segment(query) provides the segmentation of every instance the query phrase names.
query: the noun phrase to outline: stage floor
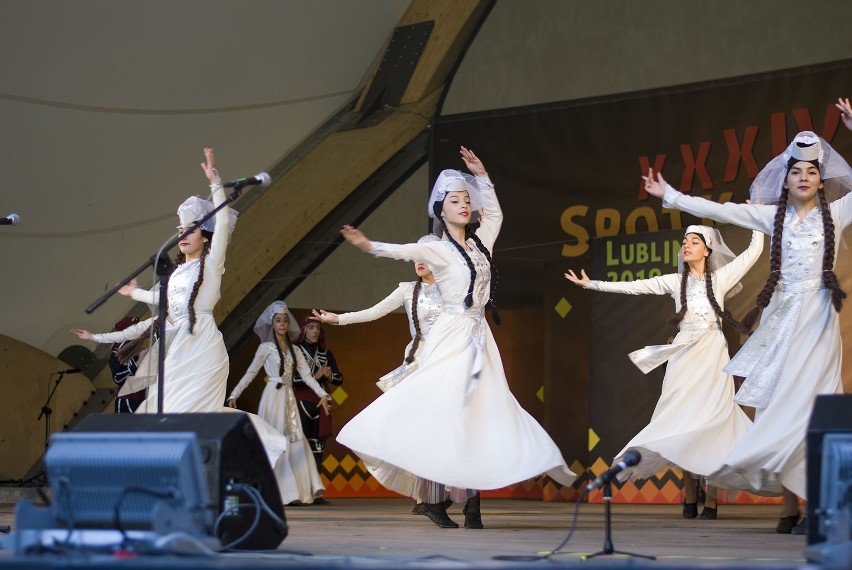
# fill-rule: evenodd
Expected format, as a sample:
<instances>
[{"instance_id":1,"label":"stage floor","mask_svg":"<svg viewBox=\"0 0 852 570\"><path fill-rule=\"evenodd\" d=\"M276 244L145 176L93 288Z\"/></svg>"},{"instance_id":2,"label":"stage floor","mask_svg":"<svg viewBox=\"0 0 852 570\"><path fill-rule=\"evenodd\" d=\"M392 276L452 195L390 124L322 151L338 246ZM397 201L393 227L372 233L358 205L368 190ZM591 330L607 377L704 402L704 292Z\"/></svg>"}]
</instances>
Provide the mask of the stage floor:
<instances>
[{"instance_id":1,"label":"stage floor","mask_svg":"<svg viewBox=\"0 0 852 570\"><path fill-rule=\"evenodd\" d=\"M218 556L214 558L152 558L116 561L123 567L178 568L243 568L281 566L372 568L427 567L431 568L606 567L731 568L798 568L806 564L803 555L804 537L778 534L774 532L779 506L722 506L717 521L684 520L677 505L613 505L612 533L614 548L658 557L655 562L610 555L583 562L580 556L601 550L604 536L603 505L581 504L576 532L560 553L540 562L494 560L493 556L534 556L552 551L568 534L575 504L522 500L486 499L481 502L485 530L439 529L424 517L410 514L412 502L404 499L335 499L331 505L286 508L290 534L278 550L264 555ZM13 558L10 552L0 550L0 567L53 567L50 561L40 557ZM14 525L13 504L1 504L0 525ZM450 517L462 524L461 506L452 506ZM97 567L110 568L110 560L98 560ZM64 559L64 567L75 567L74 560Z\"/></svg>"}]
</instances>

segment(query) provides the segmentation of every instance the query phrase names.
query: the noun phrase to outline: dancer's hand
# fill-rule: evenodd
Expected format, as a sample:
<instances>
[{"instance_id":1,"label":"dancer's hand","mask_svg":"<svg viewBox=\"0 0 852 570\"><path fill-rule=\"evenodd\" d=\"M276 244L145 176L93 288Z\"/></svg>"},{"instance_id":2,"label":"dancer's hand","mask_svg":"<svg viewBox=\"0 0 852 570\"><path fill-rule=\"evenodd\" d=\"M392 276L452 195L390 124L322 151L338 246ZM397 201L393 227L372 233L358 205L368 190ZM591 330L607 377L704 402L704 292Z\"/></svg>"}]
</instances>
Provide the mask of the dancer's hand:
<instances>
[{"instance_id":1,"label":"dancer's hand","mask_svg":"<svg viewBox=\"0 0 852 570\"><path fill-rule=\"evenodd\" d=\"M325 311L321 309L313 309L312 312L313 316L318 320L324 323L336 325L339 324L339 315L334 313Z\"/></svg>"},{"instance_id":2,"label":"dancer's hand","mask_svg":"<svg viewBox=\"0 0 852 570\"><path fill-rule=\"evenodd\" d=\"M319 400L319 406L325 411L326 415L330 415L331 405L329 400L329 396L325 396Z\"/></svg>"},{"instance_id":3,"label":"dancer's hand","mask_svg":"<svg viewBox=\"0 0 852 570\"><path fill-rule=\"evenodd\" d=\"M470 150L463 146L462 145L460 152L462 158L465 163L468 170L475 176L487 176L487 172L481 160Z\"/></svg>"},{"instance_id":4,"label":"dancer's hand","mask_svg":"<svg viewBox=\"0 0 852 570\"><path fill-rule=\"evenodd\" d=\"M345 225L340 231L341 234L347 242L364 252L370 252L372 248L371 242L361 231L350 225Z\"/></svg>"},{"instance_id":5,"label":"dancer's hand","mask_svg":"<svg viewBox=\"0 0 852 570\"><path fill-rule=\"evenodd\" d=\"M581 277L578 277L574 272L574 271L569 269L567 273L564 274L564 277L571 282L586 289L590 281L589 278L583 269L581 269Z\"/></svg>"},{"instance_id":6,"label":"dancer's hand","mask_svg":"<svg viewBox=\"0 0 852 570\"><path fill-rule=\"evenodd\" d=\"M217 170L214 152L214 149L210 148L204 148L204 151L206 162L201 163L201 167L204 171L207 178L211 185L217 183L221 183L221 179Z\"/></svg>"},{"instance_id":7,"label":"dancer's hand","mask_svg":"<svg viewBox=\"0 0 852 570\"><path fill-rule=\"evenodd\" d=\"M838 101L835 106L840 110L841 114L841 118L843 122L847 129L852 130L852 104L851 106L849 98L838 98Z\"/></svg>"},{"instance_id":8,"label":"dancer's hand","mask_svg":"<svg viewBox=\"0 0 852 570\"><path fill-rule=\"evenodd\" d=\"M648 171L648 176L644 176L642 177L645 182L644 188L648 194L661 198L664 196L667 185L660 172L657 173L656 178L654 177L652 169L650 167Z\"/></svg>"},{"instance_id":9,"label":"dancer's hand","mask_svg":"<svg viewBox=\"0 0 852 570\"><path fill-rule=\"evenodd\" d=\"M237 408L236 399L234 398L229 398L226 404L228 407L236 409Z\"/></svg>"},{"instance_id":10,"label":"dancer's hand","mask_svg":"<svg viewBox=\"0 0 852 570\"><path fill-rule=\"evenodd\" d=\"M71 329L70 332L75 335L81 339L85 340L90 341L94 340L92 333L86 330L82 329Z\"/></svg>"},{"instance_id":11,"label":"dancer's hand","mask_svg":"<svg viewBox=\"0 0 852 570\"><path fill-rule=\"evenodd\" d=\"M130 280L127 284L118 289L118 293L124 296L131 296L133 292L137 287L137 281L135 278Z\"/></svg>"}]
</instances>

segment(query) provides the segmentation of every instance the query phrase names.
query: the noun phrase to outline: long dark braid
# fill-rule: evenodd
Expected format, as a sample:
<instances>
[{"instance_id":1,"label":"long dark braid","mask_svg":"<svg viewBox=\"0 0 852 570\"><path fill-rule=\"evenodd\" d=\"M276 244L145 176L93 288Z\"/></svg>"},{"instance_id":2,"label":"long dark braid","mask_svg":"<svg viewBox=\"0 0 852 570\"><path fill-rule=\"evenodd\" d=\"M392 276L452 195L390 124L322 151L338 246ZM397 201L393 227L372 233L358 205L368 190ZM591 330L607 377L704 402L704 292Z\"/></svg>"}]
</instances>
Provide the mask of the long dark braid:
<instances>
[{"instance_id":1,"label":"long dark braid","mask_svg":"<svg viewBox=\"0 0 852 570\"><path fill-rule=\"evenodd\" d=\"M444 232L449 240L456 248L464 258L470 271L470 281L468 291L464 301L465 307L470 308L473 303L473 292L476 275L476 270L472 260L462 245L455 241L451 235L445 222L441 216L444 201L436 201L433 205L433 211L436 220L440 222Z\"/></svg>"},{"instance_id":2,"label":"long dark braid","mask_svg":"<svg viewBox=\"0 0 852 570\"><path fill-rule=\"evenodd\" d=\"M836 275L833 270L835 258L835 229L823 188L820 188L818 192L822 217L824 237L824 250L822 280L825 286L830 290L832 303L837 312L841 310L843 302L847 295L840 287Z\"/></svg>"},{"instance_id":3,"label":"long dark braid","mask_svg":"<svg viewBox=\"0 0 852 570\"><path fill-rule=\"evenodd\" d=\"M782 244L784 221L786 214L789 191L785 186L782 190L774 219L770 250L770 273L763 288L757 296L755 305L742 320L741 324L745 329L751 331L762 309L767 307L773 295L781 274Z\"/></svg>"},{"instance_id":4,"label":"long dark braid","mask_svg":"<svg viewBox=\"0 0 852 570\"><path fill-rule=\"evenodd\" d=\"M274 344L277 350L279 358L279 377L283 377L284 371L284 356L277 338L274 338ZM291 375L291 379L295 377L295 373L297 365L296 357L292 343L287 338L287 344L289 353L292 359ZM279 382L276 386L275 390L280 390L284 382Z\"/></svg>"},{"instance_id":5,"label":"long dark braid","mask_svg":"<svg viewBox=\"0 0 852 570\"><path fill-rule=\"evenodd\" d=\"M681 277L680 298L681 309L667 320L668 324L672 326L677 327L684 317L687 309L687 288L689 272L689 266L684 262L683 272Z\"/></svg>"},{"instance_id":6,"label":"long dark braid","mask_svg":"<svg viewBox=\"0 0 852 570\"><path fill-rule=\"evenodd\" d=\"M743 334L750 334L750 330L734 319L730 312L721 308L716 299L713 288L712 281L712 272L709 260L705 262L705 274L704 278L706 286L706 291L707 297L717 316L721 318L723 322L727 324L736 330Z\"/></svg>"},{"instance_id":7,"label":"long dark braid","mask_svg":"<svg viewBox=\"0 0 852 570\"><path fill-rule=\"evenodd\" d=\"M418 300L422 284L422 276L414 286L412 298L412 320L415 330L415 335L412 342L412 346L405 360L406 365L414 361L416 351L422 338L422 334L418 314Z\"/></svg>"},{"instance_id":8,"label":"long dark braid","mask_svg":"<svg viewBox=\"0 0 852 570\"><path fill-rule=\"evenodd\" d=\"M729 311L722 309L715 298L712 282L712 268L708 258L705 262L704 278L707 297L716 315L721 318L723 322L744 334L749 334L749 330L733 318ZM690 272L688 265L685 263L681 279L680 301L681 305L680 310L668 320L668 324L674 326L678 326L684 317L687 309L687 295L688 279Z\"/></svg>"},{"instance_id":9,"label":"long dark braid","mask_svg":"<svg viewBox=\"0 0 852 570\"><path fill-rule=\"evenodd\" d=\"M489 301L491 305L492 317L495 325L500 325L501 321L497 307L496 300L496 291L499 279L499 272L496 268L493 262L488 248L482 243L480 239L475 233L471 233L470 237L474 242L479 250L483 253L489 263L491 274L489 297Z\"/></svg>"},{"instance_id":10,"label":"long dark braid","mask_svg":"<svg viewBox=\"0 0 852 570\"><path fill-rule=\"evenodd\" d=\"M201 230L202 237L207 238L202 247L199 269L199 275L194 285L188 302L189 322L189 332L193 335L194 326L196 321L196 317L194 305L199 289L203 282L206 257L210 253L211 242L213 233Z\"/></svg>"}]
</instances>

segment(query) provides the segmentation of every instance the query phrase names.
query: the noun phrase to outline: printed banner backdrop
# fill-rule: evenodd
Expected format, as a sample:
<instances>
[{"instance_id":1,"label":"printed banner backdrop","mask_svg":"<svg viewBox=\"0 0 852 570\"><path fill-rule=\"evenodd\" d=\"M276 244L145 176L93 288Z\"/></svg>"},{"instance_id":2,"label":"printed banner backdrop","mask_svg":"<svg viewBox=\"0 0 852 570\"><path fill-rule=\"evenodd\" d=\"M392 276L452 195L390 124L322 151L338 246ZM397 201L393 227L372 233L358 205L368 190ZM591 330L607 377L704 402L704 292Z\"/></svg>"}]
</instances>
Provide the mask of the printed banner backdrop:
<instances>
[{"instance_id":1,"label":"printed banner backdrop","mask_svg":"<svg viewBox=\"0 0 852 570\"><path fill-rule=\"evenodd\" d=\"M607 467L613 456L648 420L659 392L660 371L642 377L625 356L642 345L666 341L665 321L673 311L672 299L613 299L621 296L588 292L569 283L561 276L568 268L592 270L592 278L620 280L650 275L655 263L662 272L681 233L647 234L700 222L688 215L662 209L660 201L643 193L641 177L651 167L662 172L668 182L681 191L720 201L744 202L751 180L768 160L784 149L795 132L814 129L846 157L852 159L852 133L846 130L833 103L840 96L848 96L852 60L733 79L607 97L438 118L434 126L431 162L432 180L442 168L465 168L457 153L460 145L472 148L482 160L495 184L506 218L493 255L500 274L498 305L507 308L541 308L543 337L540 348L530 348L529 359L543 361L543 374L510 379L515 393L541 392L544 404L541 420L573 468L597 474ZM662 482L651 480L647 490L639 486L631 497L620 493L616 500L648 502L679 502L677 484L664 491ZM755 296L746 290L730 305L740 318ZM641 243L656 249L660 262L637 263ZM846 258L841 251L837 268L844 289L852 290ZM633 259L619 258L620 266L605 266L608 247L615 258L633 243ZM565 498L558 486L545 482L544 498ZM849 338L852 321L848 310L841 313L844 335ZM764 282L766 271L757 267L752 273L755 284ZM731 244L744 248L747 231ZM526 330L503 331L504 335L524 336Z\"/></svg>"}]
</instances>

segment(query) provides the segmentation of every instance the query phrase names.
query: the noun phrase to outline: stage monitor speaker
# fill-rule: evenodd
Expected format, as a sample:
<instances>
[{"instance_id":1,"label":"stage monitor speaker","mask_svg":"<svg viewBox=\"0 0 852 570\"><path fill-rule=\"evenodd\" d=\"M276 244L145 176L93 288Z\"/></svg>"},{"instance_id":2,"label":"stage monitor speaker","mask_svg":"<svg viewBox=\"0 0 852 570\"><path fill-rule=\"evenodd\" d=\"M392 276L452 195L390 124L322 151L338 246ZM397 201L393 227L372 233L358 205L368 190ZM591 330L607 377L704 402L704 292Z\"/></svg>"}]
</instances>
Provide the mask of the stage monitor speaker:
<instances>
[{"instance_id":1,"label":"stage monitor speaker","mask_svg":"<svg viewBox=\"0 0 852 570\"><path fill-rule=\"evenodd\" d=\"M827 522L831 526L830 517L838 514L838 508L852 509L852 505L848 501L852 500L852 395L823 395L816 398L807 430L807 514L808 518L807 541L809 545L826 541Z\"/></svg>"},{"instance_id":2,"label":"stage monitor speaker","mask_svg":"<svg viewBox=\"0 0 852 570\"><path fill-rule=\"evenodd\" d=\"M276 549L289 533L278 485L259 437L247 415L240 413L210 413L203 414L90 414L76 427L74 432L192 432L197 435L211 500L218 510L217 515L229 508L229 512L220 522L217 534L223 545L231 543L247 533L248 537L236 544L235 549L252 550ZM279 522L262 510L259 520L255 526L255 509L251 507L232 508L238 505L251 505L254 499L244 491L229 489L229 485L234 483L247 485L259 491L260 496L281 521Z\"/></svg>"}]
</instances>

